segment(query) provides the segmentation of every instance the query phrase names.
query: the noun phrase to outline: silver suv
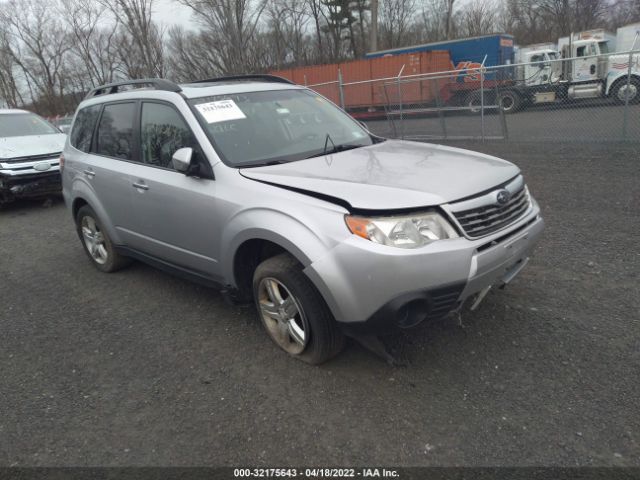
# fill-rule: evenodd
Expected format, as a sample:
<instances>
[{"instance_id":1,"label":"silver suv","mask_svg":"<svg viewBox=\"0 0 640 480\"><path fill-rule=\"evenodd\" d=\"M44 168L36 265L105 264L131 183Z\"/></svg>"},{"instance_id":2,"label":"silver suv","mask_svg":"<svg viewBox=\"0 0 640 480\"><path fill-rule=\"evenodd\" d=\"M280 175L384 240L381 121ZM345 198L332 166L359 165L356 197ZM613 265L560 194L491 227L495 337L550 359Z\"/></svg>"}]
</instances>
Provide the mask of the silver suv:
<instances>
[{"instance_id":1,"label":"silver suv","mask_svg":"<svg viewBox=\"0 0 640 480\"><path fill-rule=\"evenodd\" d=\"M79 107L63 155L63 191L87 255L99 271L114 272L135 258L204 284L219 286L232 300L254 301L260 319L273 342L294 357L316 365L340 352L346 334L354 336L414 326L424 320L441 318L460 307L465 298L482 296L493 285L504 285L520 272L543 229L539 207L530 194L517 167L507 161L461 149L377 137L321 95L277 77L261 75L220 78L182 85L156 79L131 81L103 86L92 91Z\"/></svg>"}]
</instances>

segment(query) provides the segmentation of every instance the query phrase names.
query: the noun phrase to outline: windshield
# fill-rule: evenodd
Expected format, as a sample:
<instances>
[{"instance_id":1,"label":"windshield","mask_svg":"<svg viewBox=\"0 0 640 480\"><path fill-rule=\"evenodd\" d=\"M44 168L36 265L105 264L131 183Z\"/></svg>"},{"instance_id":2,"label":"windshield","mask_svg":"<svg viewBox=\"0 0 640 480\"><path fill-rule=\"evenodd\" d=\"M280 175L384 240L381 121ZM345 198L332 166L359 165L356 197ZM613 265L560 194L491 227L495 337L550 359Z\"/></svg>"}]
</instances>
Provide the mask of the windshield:
<instances>
[{"instance_id":1,"label":"windshield","mask_svg":"<svg viewBox=\"0 0 640 480\"><path fill-rule=\"evenodd\" d=\"M559 57L558 53L554 52L548 52L548 57L549 55L550 60L557 60Z\"/></svg>"},{"instance_id":2,"label":"windshield","mask_svg":"<svg viewBox=\"0 0 640 480\"><path fill-rule=\"evenodd\" d=\"M22 114L0 114L0 137L12 137L38 135L58 134L60 133L57 129L40 117L34 114L28 113Z\"/></svg>"},{"instance_id":3,"label":"windshield","mask_svg":"<svg viewBox=\"0 0 640 480\"><path fill-rule=\"evenodd\" d=\"M211 96L190 100L207 129L218 151L231 166L253 166L298 160L328 152L332 152L373 144L372 138L362 126L326 99L309 90L299 89L290 89Z\"/></svg>"}]
</instances>

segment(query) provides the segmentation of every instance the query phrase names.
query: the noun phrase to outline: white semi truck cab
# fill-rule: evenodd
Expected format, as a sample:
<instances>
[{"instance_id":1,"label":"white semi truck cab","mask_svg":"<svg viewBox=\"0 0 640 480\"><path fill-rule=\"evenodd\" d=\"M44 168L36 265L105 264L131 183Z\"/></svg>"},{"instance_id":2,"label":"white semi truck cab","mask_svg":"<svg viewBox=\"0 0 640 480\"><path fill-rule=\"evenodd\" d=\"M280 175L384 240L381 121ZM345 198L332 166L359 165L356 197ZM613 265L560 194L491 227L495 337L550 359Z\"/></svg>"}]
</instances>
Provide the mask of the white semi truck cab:
<instances>
[{"instance_id":1,"label":"white semi truck cab","mask_svg":"<svg viewBox=\"0 0 640 480\"><path fill-rule=\"evenodd\" d=\"M542 103L588 98L610 97L620 103L636 103L640 101L640 53L629 54L629 50L640 50L640 23L619 28L615 35L600 29L576 33L558 40L557 50L553 44L534 45L518 49L516 80L518 87L511 90L510 95L518 95L517 101L519 105ZM557 61L559 57L572 60Z\"/></svg>"}]
</instances>

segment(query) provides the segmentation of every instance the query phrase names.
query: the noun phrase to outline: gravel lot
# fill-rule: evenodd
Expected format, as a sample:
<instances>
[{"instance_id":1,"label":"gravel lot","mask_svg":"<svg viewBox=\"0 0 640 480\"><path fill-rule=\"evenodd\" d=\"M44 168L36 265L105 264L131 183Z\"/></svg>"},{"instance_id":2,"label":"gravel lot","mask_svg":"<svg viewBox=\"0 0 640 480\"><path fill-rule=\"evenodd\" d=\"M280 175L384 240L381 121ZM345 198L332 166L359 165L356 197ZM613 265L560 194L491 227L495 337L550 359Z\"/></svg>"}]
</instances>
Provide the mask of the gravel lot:
<instances>
[{"instance_id":1,"label":"gravel lot","mask_svg":"<svg viewBox=\"0 0 640 480\"><path fill-rule=\"evenodd\" d=\"M392 350L409 364L393 368L353 343L337 359L321 367L310 367L287 357L269 342L249 307L228 307L217 293L139 264L116 274L104 275L89 265L74 231L69 213L59 201L47 209L39 202L17 203L0 212L0 465L300 465L561 465L640 466L640 248L640 152L638 148L594 144L583 147L535 144L467 145L519 163L548 223L545 235L528 267L508 289L490 294L477 312L463 314L463 327L453 320L428 324L386 340Z\"/></svg>"}]
</instances>

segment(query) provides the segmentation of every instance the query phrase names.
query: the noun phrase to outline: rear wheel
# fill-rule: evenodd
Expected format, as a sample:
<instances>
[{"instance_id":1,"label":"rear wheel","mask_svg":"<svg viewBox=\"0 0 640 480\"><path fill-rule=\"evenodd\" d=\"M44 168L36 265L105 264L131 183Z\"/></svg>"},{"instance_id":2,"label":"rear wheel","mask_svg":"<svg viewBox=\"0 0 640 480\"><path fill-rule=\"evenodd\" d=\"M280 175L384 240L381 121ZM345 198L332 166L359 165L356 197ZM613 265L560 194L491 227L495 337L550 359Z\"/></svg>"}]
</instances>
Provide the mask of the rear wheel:
<instances>
[{"instance_id":1,"label":"rear wheel","mask_svg":"<svg viewBox=\"0 0 640 480\"><path fill-rule=\"evenodd\" d=\"M509 114L514 113L520 108L521 104L521 98L519 94L510 90L499 93L499 103L500 107L505 114Z\"/></svg>"},{"instance_id":2,"label":"rear wheel","mask_svg":"<svg viewBox=\"0 0 640 480\"><path fill-rule=\"evenodd\" d=\"M281 254L263 261L257 268L253 278L253 292L258 315L266 331L275 344L295 358L314 365L321 364L338 354L344 345L345 339L323 298L303 272L298 262L288 254Z\"/></svg>"},{"instance_id":3,"label":"rear wheel","mask_svg":"<svg viewBox=\"0 0 640 480\"><path fill-rule=\"evenodd\" d=\"M131 260L121 255L116 252L110 239L92 208L86 205L79 209L76 218L76 224L77 232L80 238L85 251L94 266L98 269L104 272L114 272L130 264Z\"/></svg>"},{"instance_id":4,"label":"rear wheel","mask_svg":"<svg viewBox=\"0 0 640 480\"><path fill-rule=\"evenodd\" d=\"M628 103L633 104L640 102L640 80L634 77L628 83L627 78L619 79L612 87L611 94L614 99L617 103L624 104L626 103L628 97Z\"/></svg>"}]
</instances>

